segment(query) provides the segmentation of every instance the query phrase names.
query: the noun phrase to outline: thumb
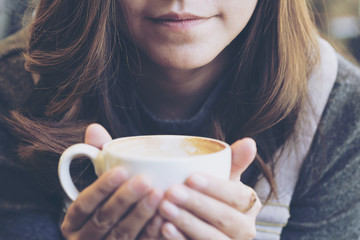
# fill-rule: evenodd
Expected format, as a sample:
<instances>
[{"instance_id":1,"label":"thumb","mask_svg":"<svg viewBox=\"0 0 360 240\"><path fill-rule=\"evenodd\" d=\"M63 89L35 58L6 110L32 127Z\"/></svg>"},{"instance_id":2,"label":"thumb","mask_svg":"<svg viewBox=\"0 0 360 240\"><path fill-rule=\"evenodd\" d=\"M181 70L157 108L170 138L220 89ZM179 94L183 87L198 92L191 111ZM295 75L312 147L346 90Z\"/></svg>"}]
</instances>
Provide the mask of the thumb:
<instances>
[{"instance_id":1,"label":"thumb","mask_svg":"<svg viewBox=\"0 0 360 240\"><path fill-rule=\"evenodd\" d=\"M253 161L255 159L256 153L256 145L255 141L251 138L246 138L239 140L234 143L231 145L232 153L232 159L231 174L230 179L234 181L239 181L241 175L248 167Z\"/></svg>"},{"instance_id":2,"label":"thumb","mask_svg":"<svg viewBox=\"0 0 360 240\"><path fill-rule=\"evenodd\" d=\"M103 126L99 124L91 124L87 127L85 135L85 143L91 145L92 145L100 149L101 149L104 144L112 140L111 136Z\"/></svg>"}]
</instances>

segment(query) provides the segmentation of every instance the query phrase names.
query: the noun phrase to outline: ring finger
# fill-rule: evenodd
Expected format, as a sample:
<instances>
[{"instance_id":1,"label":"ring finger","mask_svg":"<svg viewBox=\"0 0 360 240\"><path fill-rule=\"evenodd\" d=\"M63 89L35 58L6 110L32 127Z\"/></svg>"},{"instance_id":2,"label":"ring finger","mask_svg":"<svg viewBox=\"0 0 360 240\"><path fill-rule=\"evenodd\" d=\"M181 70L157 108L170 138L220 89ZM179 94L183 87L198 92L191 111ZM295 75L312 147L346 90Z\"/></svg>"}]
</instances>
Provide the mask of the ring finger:
<instances>
[{"instance_id":1,"label":"ring finger","mask_svg":"<svg viewBox=\"0 0 360 240\"><path fill-rule=\"evenodd\" d=\"M258 199L255 191L251 188L240 182L234 182L215 178L211 176L200 174L195 174L186 179L186 185L195 190L225 203L244 213L248 211L254 204Z\"/></svg>"},{"instance_id":2,"label":"ring finger","mask_svg":"<svg viewBox=\"0 0 360 240\"><path fill-rule=\"evenodd\" d=\"M221 232L207 223L193 215L189 212L185 210L180 208L174 204L167 200L163 200L160 205L159 210L161 215L166 219L173 223L180 231L186 235L191 239L228 239L225 234ZM193 230L196 229L196 231Z\"/></svg>"},{"instance_id":3,"label":"ring finger","mask_svg":"<svg viewBox=\"0 0 360 240\"><path fill-rule=\"evenodd\" d=\"M248 216L230 206L225 203L196 191L187 187L183 185L173 185L167 192L166 198L180 207L194 214L198 217L204 220L224 233L230 236L237 233L239 229L237 224L233 223L244 223L246 226L250 222Z\"/></svg>"}]
</instances>

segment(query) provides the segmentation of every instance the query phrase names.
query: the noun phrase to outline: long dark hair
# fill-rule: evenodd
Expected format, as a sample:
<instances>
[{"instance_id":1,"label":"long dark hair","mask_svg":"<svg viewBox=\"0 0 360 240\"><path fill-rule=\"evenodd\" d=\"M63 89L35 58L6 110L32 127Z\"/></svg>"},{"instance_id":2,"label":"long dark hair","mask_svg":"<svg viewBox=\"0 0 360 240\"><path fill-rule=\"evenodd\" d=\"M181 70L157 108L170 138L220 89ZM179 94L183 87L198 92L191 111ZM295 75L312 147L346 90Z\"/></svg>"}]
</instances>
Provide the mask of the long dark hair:
<instances>
[{"instance_id":1,"label":"long dark hair","mask_svg":"<svg viewBox=\"0 0 360 240\"><path fill-rule=\"evenodd\" d=\"M25 56L27 69L41 78L27 104L21 109L11 112L7 120L10 131L18 143L18 154L24 163L30 166L40 166L48 172L47 181L50 187L58 186L57 181L56 169L59 156L68 146L78 142L82 142L86 126L90 123L97 122L105 126L113 137L130 135L126 126L130 121L141 130L142 122L134 103L133 84L130 76L136 69L136 50L132 42L124 38L120 30L126 23L126 19L118 16L126 12L118 0L80 0L76 1L64 0L40 0L37 4L35 13L28 30L28 46ZM318 60L317 32L310 15L306 0L275 0L269 1L259 0L254 13L247 26L228 47L235 53L232 60L234 64L228 70L232 76L212 112L211 119L207 132L208 136L224 140L231 143L243 137L254 137L257 141L259 153L256 160L258 172L266 177L275 192L273 176L274 152L278 150L293 131L299 110L306 100L307 92L307 78ZM251 182L257 182L256 175Z\"/></svg>"}]
</instances>

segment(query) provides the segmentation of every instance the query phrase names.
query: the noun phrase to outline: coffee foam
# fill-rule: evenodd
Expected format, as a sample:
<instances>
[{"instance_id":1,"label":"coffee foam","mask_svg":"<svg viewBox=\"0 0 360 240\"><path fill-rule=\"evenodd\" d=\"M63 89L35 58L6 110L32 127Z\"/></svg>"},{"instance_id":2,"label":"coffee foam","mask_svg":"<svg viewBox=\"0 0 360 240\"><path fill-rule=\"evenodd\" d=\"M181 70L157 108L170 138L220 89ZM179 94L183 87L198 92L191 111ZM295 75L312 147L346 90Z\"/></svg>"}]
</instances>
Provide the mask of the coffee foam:
<instances>
[{"instance_id":1,"label":"coffee foam","mask_svg":"<svg viewBox=\"0 0 360 240\"><path fill-rule=\"evenodd\" d=\"M223 145L217 142L205 139L189 137L184 138L170 137L161 138L159 137L138 137L133 139L127 139L112 143L109 147L113 150L122 154L127 155L135 155L143 157L185 157L197 155L201 155L208 154L220 151L225 148Z\"/></svg>"}]
</instances>

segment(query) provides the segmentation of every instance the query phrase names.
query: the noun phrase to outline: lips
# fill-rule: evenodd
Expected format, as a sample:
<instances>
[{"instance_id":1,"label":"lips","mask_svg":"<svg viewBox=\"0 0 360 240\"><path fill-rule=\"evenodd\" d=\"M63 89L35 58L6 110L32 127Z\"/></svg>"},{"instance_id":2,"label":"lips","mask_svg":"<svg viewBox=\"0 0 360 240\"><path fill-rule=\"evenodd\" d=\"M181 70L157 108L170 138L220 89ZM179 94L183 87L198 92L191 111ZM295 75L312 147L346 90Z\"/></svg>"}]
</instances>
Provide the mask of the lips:
<instances>
[{"instance_id":1,"label":"lips","mask_svg":"<svg viewBox=\"0 0 360 240\"><path fill-rule=\"evenodd\" d=\"M193 14L187 13L176 13L172 12L167 14L151 18L148 19L154 23L164 26L169 27L176 29L181 30L187 29L191 27L199 24L209 19L209 17L198 16Z\"/></svg>"},{"instance_id":2,"label":"lips","mask_svg":"<svg viewBox=\"0 0 360 240\"><path fill-rule=\"evenodd\" d=\"M197 16L192 14L186 13L170 13L168 14L162 15L158 17L153 18L154 20L159 21L180 21L195 20L206 19L206 17Z\"/></svg>"}]
</instances>

